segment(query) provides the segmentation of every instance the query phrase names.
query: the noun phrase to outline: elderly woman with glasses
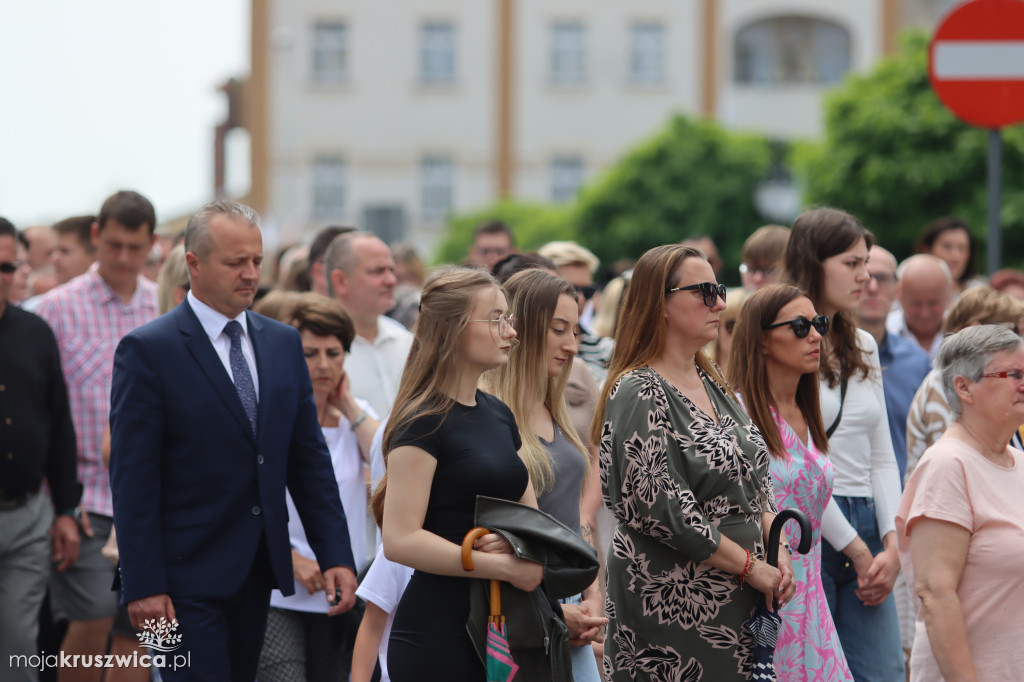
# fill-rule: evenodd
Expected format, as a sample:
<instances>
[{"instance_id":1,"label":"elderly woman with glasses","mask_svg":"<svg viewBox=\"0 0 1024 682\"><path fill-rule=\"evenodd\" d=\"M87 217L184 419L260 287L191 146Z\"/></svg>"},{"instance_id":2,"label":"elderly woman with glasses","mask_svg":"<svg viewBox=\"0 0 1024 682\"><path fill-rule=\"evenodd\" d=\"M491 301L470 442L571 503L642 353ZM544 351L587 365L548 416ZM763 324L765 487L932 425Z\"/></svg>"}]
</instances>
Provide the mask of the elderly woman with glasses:
<instances>
[{"instance_id":1,"label":"elderly woman with glasses","mask_svg":"<svg viewBox=\"0 0 1024 682\"><path fill-rule=\"evenodd\" d=\"M603 661L607 680L749 680L751 675L752 634L743 624L750 619L759 599L789 601L795 589L788 552L780 550L777 569L765 562L766 535L777 511L769 470L769 455L764 439L742 409L715 364L700 349L717 336L726 292L701 251L678 244L654 248L639 259L624 301L608 378L600 397L590 440L600 443L601 488L615 523L607 564L606 614L610 620Z\"/></svg>"},{"instance_id":2,"label":"elderly woman with glasses","mask_svg":"<svg viewBox=\"0 0 1024 682\"><path fill-rule=\"evenodd\" d=\"M1024 559L1024 453L1008 444L1012 435L1024 422L1024 341L1010 330L996 326L971 326L944 340L935 363L954 419L946 431L925 453L908 483L897 515L901 561L915 599L917 626L911 662L911 681L966 680L981 682L1020 679L1024 663L1024 573L1021 569Z\"/></svg>"},{"instance_id":3,"label":"elderly woman with glasses","mask_svg":"<svg viewBox=\"0 0 1024 682\"><path fill-rule=\"evenodd\" d=\"M926 377L912 400L907 419L907 463L905 479L909 479L923 453L944 434L952 421L949 402L942 388L941 374L934 368ZM951 307L944 324L944 332L950 336L970 326L979 325L999 325L1020 334L1020 324L1024 315L1024 303L1009 295L988 287L978 287L965 291ZM1014 444L1019 448L1021 444L1018 434Z\"/></svg>"}]
</instances>

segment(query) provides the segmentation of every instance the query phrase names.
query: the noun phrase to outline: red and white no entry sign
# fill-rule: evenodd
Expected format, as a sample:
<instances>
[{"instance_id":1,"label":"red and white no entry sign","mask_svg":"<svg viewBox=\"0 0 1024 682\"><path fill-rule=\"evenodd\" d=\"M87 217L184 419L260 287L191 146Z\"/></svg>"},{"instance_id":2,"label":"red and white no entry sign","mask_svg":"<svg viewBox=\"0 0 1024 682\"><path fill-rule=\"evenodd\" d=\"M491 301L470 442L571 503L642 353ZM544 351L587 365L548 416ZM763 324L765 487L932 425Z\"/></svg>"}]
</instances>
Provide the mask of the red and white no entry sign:
<instances>
[{"instance_id":1,"label":"red and white no entry sign","mask_svg":"<svg viewBox=\"0 0 1024 682\"><path fill-rule=\"evenodd\" d=\"M942 102L960 118L971 125L994 129L1024 121L1024 0L974 0L955 7L939 24L929 48L929 75L933 88Z\"/></svg>"}]
</instances>

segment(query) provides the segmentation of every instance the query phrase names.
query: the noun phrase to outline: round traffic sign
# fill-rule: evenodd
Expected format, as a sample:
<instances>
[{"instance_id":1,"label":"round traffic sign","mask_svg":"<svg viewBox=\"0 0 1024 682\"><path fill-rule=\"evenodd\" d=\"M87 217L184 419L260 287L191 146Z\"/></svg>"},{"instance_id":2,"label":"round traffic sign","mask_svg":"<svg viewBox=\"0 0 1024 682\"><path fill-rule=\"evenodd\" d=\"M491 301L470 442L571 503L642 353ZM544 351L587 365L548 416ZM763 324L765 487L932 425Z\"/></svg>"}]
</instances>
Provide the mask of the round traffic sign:
<instances>
[{"instance_id":1,"label":"round traffic sign","mask_svg":"<svg viewBox=\"0 0 1024 682\"><path fill-rule=\"evenodd\" d=\"M1024 0L974 0L954 7L941 21L929 45L929 78L939 99L963 121L976 126L994 129L1024 121Z\"/></svg>"}]
</instances>

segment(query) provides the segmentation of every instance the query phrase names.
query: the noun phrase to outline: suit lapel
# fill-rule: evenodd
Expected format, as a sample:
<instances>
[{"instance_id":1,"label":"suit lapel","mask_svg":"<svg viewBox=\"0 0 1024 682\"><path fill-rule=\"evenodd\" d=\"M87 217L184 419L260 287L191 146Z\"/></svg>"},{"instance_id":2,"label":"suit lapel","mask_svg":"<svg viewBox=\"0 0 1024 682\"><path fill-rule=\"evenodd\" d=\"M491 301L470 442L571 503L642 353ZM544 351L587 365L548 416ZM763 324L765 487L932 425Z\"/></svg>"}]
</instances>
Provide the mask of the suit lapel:
<instances>
[{"instance_id":1,"label":"suit lapel","mask_svg":"<svg viewBox=\"0 0 1024 682\"><path fill-rule=\"evenodd\" d=\"M228 410L243 427L243 430L255 444L255 438L249 421L235 387L224 366L213 347L210 340L191 307L187 302L174 308L180 330L184 337L186 346L207 378L212 383Z\"/></svg>"}]
</instances>

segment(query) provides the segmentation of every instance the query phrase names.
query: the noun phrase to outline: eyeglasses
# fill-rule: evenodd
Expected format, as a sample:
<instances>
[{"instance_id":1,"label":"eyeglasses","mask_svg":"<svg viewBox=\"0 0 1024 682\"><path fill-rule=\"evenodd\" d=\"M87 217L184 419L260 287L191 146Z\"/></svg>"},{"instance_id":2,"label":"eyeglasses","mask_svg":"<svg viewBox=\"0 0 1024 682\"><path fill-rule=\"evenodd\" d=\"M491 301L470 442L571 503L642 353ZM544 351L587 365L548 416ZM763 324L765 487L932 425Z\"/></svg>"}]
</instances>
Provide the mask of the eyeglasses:
<instances>
[{"instance_id":1,"label":"eyeglasses","mask_svg":"<svg viewBox=\"0 0 1024 682\"><path fill-rule=\"evenodd\" d=\"M1001 379L1009 378L1013 379L1016 383L1020 383L1024 378L1024 371L1018 370L1014 370L1012 371L1005 371L988 373L984 373L979 376L982 378L1003 378Z\"/></svg>"},{"instance_id":2,"label":"eyeglasses","mask_svg":"<svg viewBox=\"0 0 1024 682\"><path fill-rule=\"evenodd\" d=\"M869 277L873 280L880 286L886 286L894 284L898 281L895 275L887 273L869 273Z\"/></svg>"},{"instance_id":3,"label":"eyeglasses","mask_svg":"<svg viewBox=\"0 0 1024 682\"><path fill-rule=\"evenodd\" d=\"M776 272L776 267L767 267L757 268L750 266L745 263L741 263L739 267L740 274L744 275L748 274L753 275L760 274L763 278L768 279L774 276Z\"/></svg>"},{"instance_id":4,"label":"eyeglasses","mask_svg":"<svg viewBox=\"0 0 1024 682\"><path fill-rule=\"evenodd\" d=\"M0 273L5 274L13 274L20 266L20 261L12 261L10 262L0 262Z\"/></svg>"},{"instance_id":5,"label":"eyeglasses","mask_svg":"<svg viewBox=\"0 0 1024 682\"><path fill-rule=\"evenodd\" d=\"M514 329L514 316L511 314L506 314L494 319L472 319L467 321L472 322L486 322L496 326L497 326L499 335L505 335L509 330Z\"/></svg>"},{"instance_id":6,"label":"eyeglasses","mask_svg":"<svg viewBox=\"0 0 1024 682\"><path fill-rule=\"evenodd\" d=\"M595 294L597 290L596 286L592 284L588 285L582 286L574 286L575 289L580 296L585 300L590 300Z\"/></svg>"},{"instance_id":7,"label":"eyeglasses","mask_svg":"<svg viewBox=\"0 0 1024 682\"><path fill-rule=\"evenodd\" d=\"M718 297L725 303L727 290L725 284L718 284L711 282L702 282L702 283L679 287L671 288L666 290L666 295L670 294L677 291L700 290L703 296L703 301L706 306L710 308L715 307Z\"/></svg>"},{"instance_id":8,"label":"eyeglasses","mask_svg":"<svg viewBox=\"0 0 1024 682\"><path fill-rule=\"evenodd\" d=\"M824 315L820 315L810 320L803 316L790 320L773 324L766 326L762 326L762 330L767 331L779 327L788 325L792 327L793 332L797 339L802 339L807 337L812 326L822 337L826 335L828 331L830 323L828 316Z\"/></svg>"}]
</instances>

